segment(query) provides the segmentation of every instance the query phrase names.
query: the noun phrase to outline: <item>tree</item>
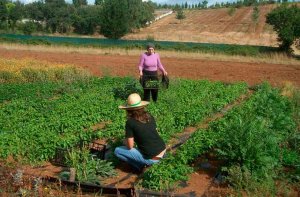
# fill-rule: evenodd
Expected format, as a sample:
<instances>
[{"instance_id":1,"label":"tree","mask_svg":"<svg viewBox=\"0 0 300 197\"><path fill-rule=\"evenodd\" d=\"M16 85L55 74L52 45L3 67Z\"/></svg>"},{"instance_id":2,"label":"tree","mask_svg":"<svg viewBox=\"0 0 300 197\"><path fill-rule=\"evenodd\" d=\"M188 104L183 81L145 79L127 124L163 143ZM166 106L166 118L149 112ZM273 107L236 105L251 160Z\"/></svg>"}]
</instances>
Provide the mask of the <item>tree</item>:
<instances>
[{"instance_id":1,"label":"tree","mask_svg":"<svg viewBox=\"0 0 300 197\"><path fill-rule=\"evenodd\" d=\"M185 18L186 18L185 13L184 15L183 9L179 9L178 11L177 9L176 19L181 20Z\"/></svg>"},{"instance_id":2,"label":"tree","mask_svg":"<svg viewBox=\"0 0 300 197\"><path fill-rule=\"evenodd\" d=\"M129 18L129 26L132 28L138 28L140 27L140 23L139 18L143 17L140 15L142 14L141 10L143 6L142 1L140 0L127 0L128 8Z\"/></svg>"},{"instance_id":3,"label":"tree","mask_svg":"<svg viewBox=\"0 0 300 197\"><path fill-rule=\"evenodd\" d=\"M73 1L73 5L76 7L82 6L83 5L87 5L87 0L71 0Z\"/></svg>"},{"instance_id":4,"label":"tree","mask_svg":"<svg viewBox=\"0 0 300 197\"><path fill-rule=\"evenodd\" d=\"M45 18L47 31L48 30L53 33L57 32L62 33L69 32L71 27L71 16L74 11L74 6L68 4L63 0L45 0L44 10L43 13Z\"/></svg>"},{"instance_id":5,"label":"tree","mask_svg":"<svg viewBox=\"0 0 300 197\"><path fill-rule=\"evenodd\" d=\"M202 2L203 8L207 8L208 2L209 1L205 0Z\"/></svg>"},{"instance_id":6,"label":"tree","mask_svg":"<svg viewBox=\"0 0 300 197\"><path fill-rule=\"evenodd\" d=\"M288 6L287 4L284 4L279 7L276 8L269 13L268 14L266 18L266 22L271 25L272 25L274 30L276 31L278 35L278 39L281 43L279 48L288 52L291 52L291 46L296 39L300 37L300 10L297 6L297 5Z\"/></svg>"},{"instance_id":7,"label":"tree","mask_svg":"<svg viewBox=\"0 0 300 197\"><path fill-rule=\"evenodd\" d=\"M104 2L104 0L95 0L95 5L102 5Z\"/></svg>"},{"instance_id":8,"label":"tree","mask_svg":"<svg viewBox=\"0 0 300 197\"><path fill-rule=\"evenodd\" d=\"M110 1L105 1L103 5L103 9L101 14L100 27L100 33L102 33L105 37L114 39L118 39L120 38L129 32L130 28L129 24L129 20L128 4L127 0L108 0Z\"/></svg>"},{"instance_id":9,"label":"tree","mask_svg":"<svg viewBox=\"0 0 300 197\"><path fill-rule=\"evenodd\" d=\"M141 13L139 19L140 26L144 27L145 25L146 27L147 22L154 20L155 17L154 16L155 5L150 1L148 2L143 2L143 5L141 11L140 9Z\"/></svg>"},{"instance_id":10,"label":"tree","mask_svg":"<svg viewBox=\"0 0 300 197\"><path fill-rule=\"evenodd\" d=\"M21 19L24 15L24 5L19 2L21 1L17 1L14 3L10 3L8 4L13 4L8 11L8 18L10 27L13 31L15 29L17 21Z\"/></svg>"},{"instance_id":11,"label":"tree","mask_svg":"<svg viewBox=\"0 0 300 197\"><path fill-rule=\"evenodd\" d=\"M26 4L25 7L25 13L26 17L28 17L30 19L37 21L43 22L45 19L44 12L45 6L44 6L45 4L39 1L35 2L33 2L29 4Z\"/></svg>"},{"instance_id":12,"label":"tree","mask_svg":"<svg viewBox=\"0 0 300 197\"><path fill-rule=\"evenodd\" d=\"M79 7L75 12L72 17L73 22L74 32L81 34L94 34L96 30L97 25L99 24L99 20L101 12L101 8L98 6L86 6L84 7Z\"/></svg>"}]
</instances>

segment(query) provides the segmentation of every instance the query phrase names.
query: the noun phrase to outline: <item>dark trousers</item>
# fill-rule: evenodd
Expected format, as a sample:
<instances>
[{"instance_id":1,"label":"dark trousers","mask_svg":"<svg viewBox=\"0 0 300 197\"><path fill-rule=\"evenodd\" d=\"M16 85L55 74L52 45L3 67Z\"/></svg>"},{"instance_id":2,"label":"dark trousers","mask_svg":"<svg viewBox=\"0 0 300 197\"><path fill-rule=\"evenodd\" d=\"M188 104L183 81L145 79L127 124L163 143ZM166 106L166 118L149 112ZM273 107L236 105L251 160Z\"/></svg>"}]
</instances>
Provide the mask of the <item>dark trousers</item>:
<instances>
[{"instance_id":1,"label":"dark trousers","mask_svg":"<svg viewBox=\"0 0 300 197\"><path fill-rule=\"evenodd\" d=\"M152 89L148 89L144 88L144 95L143 100L148 101L150 101L150 96L152 96L152 100L155 102L157 101L158 97L158 88ZM143 70L143 80L144 82L148 80L158 80L158 75L157 71L149 71Z\"/></svg>"}]
</instances>

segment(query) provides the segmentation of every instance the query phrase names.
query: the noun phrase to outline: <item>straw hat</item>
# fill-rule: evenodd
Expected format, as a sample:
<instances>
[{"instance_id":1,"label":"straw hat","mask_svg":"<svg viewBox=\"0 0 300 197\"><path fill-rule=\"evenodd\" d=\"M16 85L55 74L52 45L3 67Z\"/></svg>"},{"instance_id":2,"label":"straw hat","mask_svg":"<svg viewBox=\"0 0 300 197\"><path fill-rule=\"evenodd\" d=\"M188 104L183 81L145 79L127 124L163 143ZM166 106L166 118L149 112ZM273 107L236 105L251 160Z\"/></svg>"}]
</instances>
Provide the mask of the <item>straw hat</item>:
<instances>
[{"instance_id":1,"label":"straw hat","mask_svg":"<svg viewBox=\"0 0 300 197\"><path fill-rule=\"evenodd\" d=\"M127 103L123 105L119 106L119 109L132 110L134 110L142 108L149 104L149 102L147 101L142 101L140 95L136 93L135 93L128 95Z\"/></svg>"}]
</instances>

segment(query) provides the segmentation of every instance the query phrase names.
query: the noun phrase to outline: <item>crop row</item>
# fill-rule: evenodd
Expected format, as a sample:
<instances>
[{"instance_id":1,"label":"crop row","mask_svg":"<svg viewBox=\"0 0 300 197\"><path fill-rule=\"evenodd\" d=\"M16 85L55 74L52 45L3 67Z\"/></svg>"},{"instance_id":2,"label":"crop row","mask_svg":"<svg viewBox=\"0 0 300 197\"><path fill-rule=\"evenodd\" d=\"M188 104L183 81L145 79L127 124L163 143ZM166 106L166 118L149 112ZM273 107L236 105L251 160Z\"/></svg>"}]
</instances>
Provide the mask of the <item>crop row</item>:
<instances>
[{"instance_id":1,"label":"crop row","mask_svg":"<svg viewBox=\"0 0 300 197\"><path fill-rule=\"evenodd\" d=\"M272 176L281 165L291 165L299 169L300 153L300 147L299 134L297 134L296 125L293 119L291 103L286 97L281 96L279 90L272 88L267 84L262 84L254 95L247 101L241 105L236 107L230 111L222 118L216 121L212 122L207 130L198 130L190 137L188 141L177 150L175 155L170 155L165 159L145 172L141 185L147 188L157 190L165 190L174 187L175 182L186 180L188 175L194 170L189 166L195 159L208 151L212 151L226 164L223 169L226 173L230 174L232 167L238 167L244 173L248 173L251 175L250 179L259 184L264 182L267 178ZM229 177L230 183L240 189L246 189L250 180L243 179L244 175L237 178L238 171L233 171L232 177Z\"/></svg>"},{"instance_id":2,"label":"crop row","mask_svg":"<svg viewBox=\"0 0 300 197\"><path fill-rule=\"evenodd\" d=\"M124 97L127 97L128 93L135 92L141 93L141 89L136 79L130 78L121 78L105 77L100 79L96 78L70 83L44 83L44 85L36 83L26 84L9 84L1 85L0 87L5 89L6 95L14 95L3 97L0 111L0 157L5 158L10 155L32 163L48 160L54 156L56 147L70 147L76 144L81 140L90 140L95 138L120 139L124 136L124 129L125 115L123 111L118 110L117 106L124 102ZM214 112L219 110L226 104L235 100L238 96L246 91L246 85L243 83L230 85L217 82L184 80L174 79L169 89L160 92L158 103L149 105L148 109L157 119L158 129L167 142L173 134L181 131L185 126L195 124ZM93 130L92 127L97 124L105 124L106 126L101 129ZM26 97L26 91L32 86L31 92L32 96Z\"/></svg>"}]
</instances>

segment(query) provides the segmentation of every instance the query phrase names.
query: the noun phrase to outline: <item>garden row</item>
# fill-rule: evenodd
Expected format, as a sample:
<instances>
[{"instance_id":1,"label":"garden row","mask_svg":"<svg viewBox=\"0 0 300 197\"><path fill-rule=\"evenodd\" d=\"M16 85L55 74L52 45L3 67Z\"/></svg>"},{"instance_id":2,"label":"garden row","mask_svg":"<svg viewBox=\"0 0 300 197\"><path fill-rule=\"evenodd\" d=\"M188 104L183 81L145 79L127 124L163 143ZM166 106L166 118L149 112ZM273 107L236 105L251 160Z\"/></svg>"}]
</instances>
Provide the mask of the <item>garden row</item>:
<instances>
[{"instance_id":1,"label":"garden row","mask_svg":"<svg viewBox=\"0 0 300 197\"><path fill-rule=\"evenodd\" d=\"M137 92L141 93L141 89L136 79L130 78L121 78L106 77L102 78L92 78L71 83L57 82L32 83L18 84L0 84L1 97L0 122L0 157L5 158L11 156L30 163L34 163L51 159L54 155L57 147L72 147L81 140L89 140L100 138L119 140L124 137L124 128L125 116L122 110L118 110L117 106L123 103L129 92ZM175 79L169 89L161 92L158 104L150 104L148 109L157 119L158 128L164 139L169 140L173 133L180 132L185 126L197 123L207 116L220 109L228 103L234 100L242 93L246 91L246 85L242 84L226 85L219 82L180 80ZM92 126L101 123L106 124L105 128L94 131ZM193 91L193 96L189 93Z\"/></svg>"},{"instance_id":2,"label":"garden row","mask_svg":"<svg viewBox=\"0 0 300 197\"><path fill-rule=\"evenodd\" d=\"M209 128L205 130L201 129L195 132L186 143L181 146L174 155L170 155L159 163L146 171L142 180L139 184L143 187L155 190L168 190L174 188L179 181L186 180L193 169L190 165L195 159L208 152L214 153L218 159L225 163L222 167L222 173L227 175L226 178L235 189L251 192L257 192L256 194L277 195L275 180L290 177L294 181L300 181L300 135L294 120L295 107L287 97L281 96L278 89L274 89L267 84L262 84L252 96L244 103L234 108L230 111L222 118L209 124ZM290 171L283 171L284 167L289 167Z\"/></svg>"}]
</instances>

